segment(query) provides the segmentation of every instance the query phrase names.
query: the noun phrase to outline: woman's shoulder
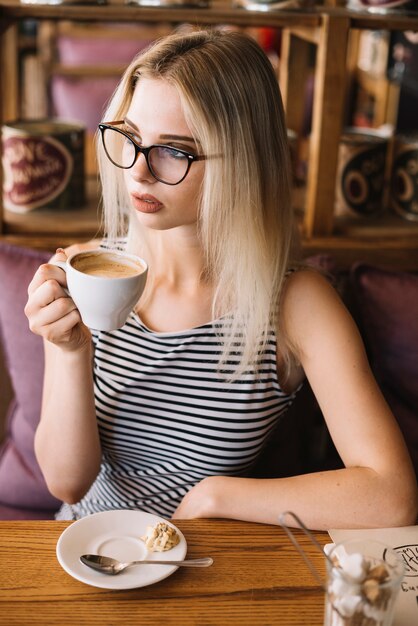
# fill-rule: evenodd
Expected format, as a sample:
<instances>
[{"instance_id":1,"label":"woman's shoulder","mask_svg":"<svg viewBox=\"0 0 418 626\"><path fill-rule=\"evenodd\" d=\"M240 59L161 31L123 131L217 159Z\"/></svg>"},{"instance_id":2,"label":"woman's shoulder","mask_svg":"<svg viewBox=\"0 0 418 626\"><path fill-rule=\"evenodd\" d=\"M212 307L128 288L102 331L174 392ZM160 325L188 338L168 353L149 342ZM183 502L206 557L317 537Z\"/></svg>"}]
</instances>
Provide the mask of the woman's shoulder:
<instances>
[{"instance_id":1,"label":"woman's shoulder","mask_svg":"<svg viewBox=\"0 0 418 626\"><path fill-rule=\"evenodd\" d=\"M301 346L309 343L331 329L335 331L342 330L352 323L351 317L336 290L329 279L319 271L309 268L303 268L291 272L286 278L281 301L281 320L286 332L292 343Z\"/></svg>"},{"instance_id":2,"label":"woman's shoulder","mask_svg":"<svg viewBox=\"0 0 418 626\"><path fill-rule=\"evenodd\" d=\"M293 267L288 270L286 274L286 279L284 284L283 299L286 303L296 297L299 303L301 297L319 297L325 294L334 294L337 298L337 293L332 284L331 278L315 268L312 267L306 266Z\"/></svg>"}]
</instances>

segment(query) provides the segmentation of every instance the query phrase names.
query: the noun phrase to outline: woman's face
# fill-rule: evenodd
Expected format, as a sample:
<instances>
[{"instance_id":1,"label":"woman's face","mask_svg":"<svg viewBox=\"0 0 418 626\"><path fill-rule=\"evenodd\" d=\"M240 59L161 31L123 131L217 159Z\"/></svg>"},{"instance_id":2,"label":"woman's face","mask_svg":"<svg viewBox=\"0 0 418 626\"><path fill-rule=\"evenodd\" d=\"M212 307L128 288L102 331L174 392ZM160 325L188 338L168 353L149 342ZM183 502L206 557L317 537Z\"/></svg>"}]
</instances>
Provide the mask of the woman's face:
<instances>
[{"instance_id":1,"label":"woman's face","mask_svg":"<svg viewBox=\"0 0 418 626\"><path fill-rule=\"evenodd\" d=\"M204 161L196 161L192 163L185 179L177 185L172 186L162 183L155 179L149 170L143 153L139 155L132 169L124 170L125 181L132 206L143 226L158 230L163 230L196 224L197 220L199 198L204 174ZM177 90L163 79L152 79L142 78L138 82L128 111L125 118L127 130L140 146L146 147L156 144L163 144L182 149L194 154L199 153L186 120Z\"/></svg>"}]
</instances>

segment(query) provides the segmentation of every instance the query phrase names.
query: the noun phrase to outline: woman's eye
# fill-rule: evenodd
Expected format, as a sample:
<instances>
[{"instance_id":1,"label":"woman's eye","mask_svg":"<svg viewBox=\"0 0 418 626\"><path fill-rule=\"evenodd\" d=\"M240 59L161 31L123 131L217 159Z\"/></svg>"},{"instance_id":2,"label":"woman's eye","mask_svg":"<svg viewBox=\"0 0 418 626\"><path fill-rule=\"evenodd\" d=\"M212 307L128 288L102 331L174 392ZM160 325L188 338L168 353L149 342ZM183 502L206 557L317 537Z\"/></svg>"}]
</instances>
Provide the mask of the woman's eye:
<instances>
[{"instance_id":1,"label":"woman's eye","mask_svg":"<svg viewBox=\"0 0 418 626\"><path fill-rule=\"evenodd\" d=\"M176 160L183 159L187 159L187 156L181 151L174 148L164 147L162 150L163 155Z\"/></svg>"}]
</instances>

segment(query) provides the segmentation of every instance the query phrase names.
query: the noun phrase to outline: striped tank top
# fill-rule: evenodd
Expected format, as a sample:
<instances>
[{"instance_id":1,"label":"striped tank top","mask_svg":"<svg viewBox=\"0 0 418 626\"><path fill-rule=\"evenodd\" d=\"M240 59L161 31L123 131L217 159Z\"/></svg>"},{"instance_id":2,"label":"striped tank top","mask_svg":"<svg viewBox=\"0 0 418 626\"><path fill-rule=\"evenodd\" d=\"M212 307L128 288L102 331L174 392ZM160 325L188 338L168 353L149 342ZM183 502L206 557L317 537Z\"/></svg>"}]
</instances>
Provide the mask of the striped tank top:
<instances>
[{"instance_id":1,"label":"striped tank top","mask_svg":"<svg viewBox=\"0 0 418 626\"><path fill-rule=\"evenodd\" d=\"M83 499L75 505L63 505L57 519L77 519L92 513L114 509L137 509L170 518L188 490L206 477L216 475L247 476L278 421L292 402L296 393L288 394L281 390L276 372L276 338L272 331L258 373L245 373L234 382L226 382L218 368L220 350L218 330L210 323L189 330L174 332L154 332L144 325L133 311L124 327L112 332L92 331L95 349L94 362L94 383L97 417L102 449L102 464L97 478Z\"/></svg>"}]
</instances>

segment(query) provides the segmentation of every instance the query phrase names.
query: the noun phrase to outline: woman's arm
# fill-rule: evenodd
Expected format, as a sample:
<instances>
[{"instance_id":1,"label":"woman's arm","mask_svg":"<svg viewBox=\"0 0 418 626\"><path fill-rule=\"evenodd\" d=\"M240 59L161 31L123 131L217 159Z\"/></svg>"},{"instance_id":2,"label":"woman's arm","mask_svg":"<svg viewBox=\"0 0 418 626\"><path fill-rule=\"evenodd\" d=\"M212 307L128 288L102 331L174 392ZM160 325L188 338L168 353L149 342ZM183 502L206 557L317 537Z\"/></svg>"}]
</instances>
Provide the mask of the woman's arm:
<instances>
[{"instance_id":1,"label":"woman's arm","mask_svg":"<svg viewBox=\"0 0 418 626\"><path fill-rule=\"evenodd\" d=\"M269 523L277 523L279 514L287 509L296 512L310 528L323 529L335 527L381 527L414 524L417 516L418 504L417 488L414 471L400 430L372 375L359 333L351 317L335 292L325 279L313 271L294 273L288 280L283 302L283 321L291 343L296 346L301 363L323 413L335 445L345 465L344 469L278 479L245 479L219 476L206 479L187 494L176 512L174 517L227 517Z\"/></svg>"},{"instance_id":2,"label":"woman's arm","mask_svg":"<svg viewBox=\"0 0 418 626\"><path fill-rule=\"evenodd\" d=\"M101 453L94 402L92 367L92 350L89 344L77 351L67 351L45 341L45 370L42 409L40 422L35 435L35 452L50 492L58 498L69 503L78 502L86 493L96 477L100 467Z\"/></svg>"},{"instance_id":3,"label":"woman's arm","mask_svg":"<svg viewBox=\"0 0 418 626\"><path fill-rule=\"evenodd\" d=\"M43 397L40 422L35 437L35 452L49 489L55 497L70 503L78 501L86 492L94 480L100 468L101 454L94 403L92 364L92 345L90 332L82 323L77 309L64 290L66 283L65 273L59 268L51 264L44 264L37 272L28 289L29 297L25 310L32 331L44 338L45 356L45 367ZM65 259L65 254L61 253L54 258Z\"/></svg>"}]
</instances>

